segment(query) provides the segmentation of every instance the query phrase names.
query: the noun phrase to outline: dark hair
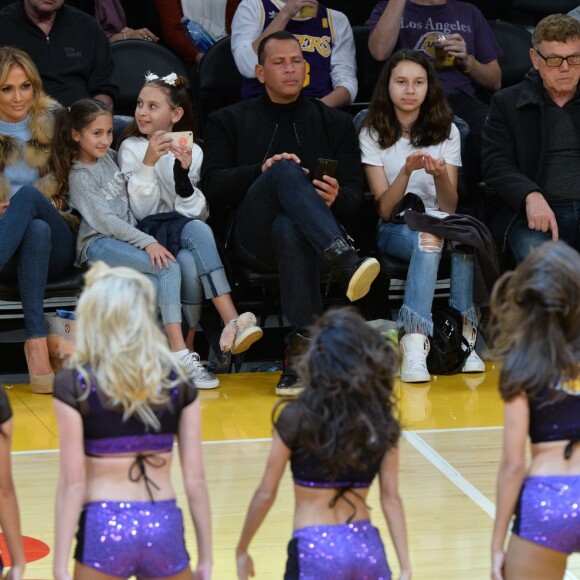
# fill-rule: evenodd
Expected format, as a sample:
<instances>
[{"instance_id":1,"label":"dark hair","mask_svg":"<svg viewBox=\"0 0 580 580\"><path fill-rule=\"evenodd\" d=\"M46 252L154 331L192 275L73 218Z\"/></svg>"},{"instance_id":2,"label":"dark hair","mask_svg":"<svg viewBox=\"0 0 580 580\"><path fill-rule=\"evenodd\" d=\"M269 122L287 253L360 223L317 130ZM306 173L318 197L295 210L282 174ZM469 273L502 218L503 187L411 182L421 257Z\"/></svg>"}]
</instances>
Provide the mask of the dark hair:
<instances>
[{"instance_id":1,"label":"dark hair","mask_svg":"<svg viewBox=\"0 0 580 580\"><path fill-rule=\"evenodd\" d=\"M363 470L370 462L379 461L388 450L396 444L400 435L400 426L394 414L393 377L399 363L398 357L385 338L367 324L355 310L349 307L327 311L312 328L312 342L295 369L307 386L294 403L299 407L301 418L300 439L321 458L332 477L336 478L345 466Z\"/></svg>"},{"instance_id":2,"label":"dark hair","mask_svg":"<svg viewBox=\"0 0 580 580\"><path fill-rule=\"evenodd\" d=\"M184 113L180 120L174 126L173 131L192 131L194 136L194 142L196 139L196 124L191 101L187 92L187 79L182 76L176 75L175 79L173 84L166 82L165 78L157 78L150 80L146 80L143 86L153 86L159 88L165 95L172 109L180 107L183 109ZM118 143L119 146L126 139L130 137L141 137L142 135L134 118L124 129ZM148 72L147 75L152 74Z\"/></svg>"},{"instance_id":3,"label":"dark hair","mask_svg":"<svg viewBox=\"0 0 580 580\"><path fill-rule=\"evenodd\" d=\"M492 293L490 329L490 341L494 357L503 361L500 383L500 393L505 401L524 393L531 399L545 387L553 388L561 381L573 380L580 375L578 363L580 359L580 253L561 241L548 241L537 247L512 271L505 273L497 282Z\"/></svg>"},{"instance_id":4,"label":"dark hair","mask_svg":"<svg viewBox=\"0 0 580 580\"><path fill-rule=\"evenodd\" d=\"M73 103L69 109L63 108L57 114L55 126L55 140L53 149L52 158L60 194L65 195L68 191L68 180L71 167L78 153L79 145L72 137L72 129L80 133L98 117L104 114L113 115L109 106L97 99L82 99Z\"/></svg>"},{"instance_id":5,"label":"dark hair","mask_svg":"<svg viewBox=\"0 0 580 580\"><path fill-rule=\"evenodd\" d=\"M410 140L414 147L424 147L440 143L450 136L453 114L449 106L433 65L421 52L409 50L401 50L394 53L385 64L380 74L373 93L368 111L363 122L363 128L375 129L378 134L378 143L381 148L387 148L396 143L401 137L401 127L396 115L389 92L389 84L393 70L400 62L407 61L413 62L424 68L427 74L427 93L424 101L421 105L418 118L412 125L410 129Z\"/></svg>"},{"instance_id":6,"label":"dark hair","mask_svg":"<svg viewBox=\"0 0 580 580\"><path fill-rule=\"evenodd\" d=\"M262 39L259 44L257 52L258 62L261 65L263 65L265 60L265 51L267 43L272 40L294 40L300 47L300 43L296 37L291 33L286 30L281 30L272 33Z\"/></svg>"},{"instance_id":7,"label":"dark hair","mask_svg":"<svg viewBox=\"0 0 580 580\"><path fill-rule=\"evenodd\" d=\"M540 21L535 28L532 35L532 44L535 50L542 41L566 42L569 40L580 38L580 22L571 16L563 14L551 14Z\"/></svg>"}]
</instances>

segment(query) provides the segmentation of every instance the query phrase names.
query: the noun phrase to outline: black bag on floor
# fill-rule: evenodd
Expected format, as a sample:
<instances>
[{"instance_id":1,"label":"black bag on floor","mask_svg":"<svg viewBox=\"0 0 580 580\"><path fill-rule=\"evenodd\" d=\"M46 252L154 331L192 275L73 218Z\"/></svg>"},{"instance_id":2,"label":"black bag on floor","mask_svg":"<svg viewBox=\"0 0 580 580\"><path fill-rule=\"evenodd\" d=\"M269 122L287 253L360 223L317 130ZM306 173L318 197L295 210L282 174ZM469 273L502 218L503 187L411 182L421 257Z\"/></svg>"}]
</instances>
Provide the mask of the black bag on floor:
<instances>
[{"instance_id":1,"label":"black bag on floor","mask_svg":"<svg viewBox=\"0 0 580 580\"><path fill-rule=\"evenodd\" d=\"M430 349L427 359L427 367L430 374L439 375L448 375L460 372L469 354L469 344L462 334L463 322L461 313L452 307L446 305L432 309L433 329L433 336L429 337Z\"/></svg>"}]
</instances>

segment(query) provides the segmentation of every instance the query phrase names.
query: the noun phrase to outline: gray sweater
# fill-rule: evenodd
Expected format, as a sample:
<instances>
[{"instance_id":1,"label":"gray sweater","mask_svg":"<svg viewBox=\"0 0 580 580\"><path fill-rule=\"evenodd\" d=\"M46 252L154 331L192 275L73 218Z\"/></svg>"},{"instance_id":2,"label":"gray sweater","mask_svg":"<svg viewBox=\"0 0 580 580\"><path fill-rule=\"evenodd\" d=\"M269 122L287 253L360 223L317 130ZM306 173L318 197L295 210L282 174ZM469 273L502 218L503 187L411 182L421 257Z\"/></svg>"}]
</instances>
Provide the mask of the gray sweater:
<instances>
[{"instance_id":1,"label":"gray sweater","mask_svg":"<svg viewBox=\"0 0 580 580\"><path fill-rule=\"evenodd\" d=\"M129 201L125 180L116 162L116 152L110 149L106 156L100 159L93 165L77 162L73 164L69 177L69 187L70 205L78 211L82 217L77 240L77 265L81 265L87 261L87 250L91 242L98 237L107 237L126 242L140 249L156 242L155 238L140 231L135 227L137 221L130 210Z\"/></svg>"}]
</instances>

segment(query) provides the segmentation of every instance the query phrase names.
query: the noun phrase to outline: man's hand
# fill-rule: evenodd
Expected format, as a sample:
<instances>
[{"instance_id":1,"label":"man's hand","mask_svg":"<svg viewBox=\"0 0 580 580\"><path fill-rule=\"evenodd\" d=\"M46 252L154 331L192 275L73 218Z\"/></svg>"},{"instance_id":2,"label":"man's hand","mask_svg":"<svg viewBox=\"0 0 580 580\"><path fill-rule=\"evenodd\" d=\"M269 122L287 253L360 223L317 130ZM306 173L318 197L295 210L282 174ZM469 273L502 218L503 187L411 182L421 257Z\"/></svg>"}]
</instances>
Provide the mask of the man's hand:
<instances>
[{"instance_id":1,"label":"man's hand","mask_svg":"<svg viewBox=\"0 0 580 580\"><path fill-rule=\"evenodd\" d=\"M527 195L525 202L526 204L526 213L529 229L545 232L551 231L553 240L558 240L558 226L554 213L541 193L536 190Z\"/></svg>"},{"instance_id":2,"label":"man's hand","mask_svg":"<svg viewBox=\"0 0 580 580\"><path fill-rule=\"evenodd\" d=\"M299 165L301 164L301 160L295 154L289 153L283 153L277 154L272 157L267 159L262 166L262 172L264 172L271 168L276 162L284 160L289 160L294 162ZM303 168L306 173L308 173L308 170Z\"/></svg>"},{"instance_id":3,"label":"man's hand","mask_svg":"<svg viewBox=\"0 0 580 580\"><path fill-rule=\"evenodd\" d=\"M459 33L455 33L447 36L441 43L447 53L455 57L456 63L461 67L465 67L469 64L466 43L463 37Z\"/></svg>"},{"instance_id":4,"label":"man's hand","mask_svg":"<svg viewBox=\"0 0 580 580\"><path fill-rule=\"evenodd\" d=\"M339 186L338 182L335 178L328 175L323 175L322 180L318 180L316 179L312 182L317 192L322 198L328 207L331 207L338 195L339 190Z\"/></svg>"}]
</instances>

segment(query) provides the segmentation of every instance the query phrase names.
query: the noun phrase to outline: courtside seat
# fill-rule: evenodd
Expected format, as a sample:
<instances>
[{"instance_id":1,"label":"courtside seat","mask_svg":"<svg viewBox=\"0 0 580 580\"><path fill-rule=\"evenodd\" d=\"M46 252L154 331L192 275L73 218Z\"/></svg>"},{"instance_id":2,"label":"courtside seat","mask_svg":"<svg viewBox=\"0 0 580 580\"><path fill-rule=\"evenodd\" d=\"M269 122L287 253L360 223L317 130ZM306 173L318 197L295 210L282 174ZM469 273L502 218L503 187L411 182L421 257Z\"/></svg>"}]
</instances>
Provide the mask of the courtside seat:
<instances>
[{"instance_id":1,"label":"courtside seat","mask_svg":"<svg viewBox=\"0 0 580 580\"><path fill-rule=\"evenodd\" d=\"M61 276L49 282L46 287L45 298L75 297L81 294L84 283L83 274L83 270L73 267ZM20 292L17 284L0 283L0 300L5 301L20 302Z\"/></svg>"},{"instance_id":2,"label":"courtside seat","mask_svg":"<svg viewBox=\"0 0 580 580\"><path fill-rule=\"evenodd\" d=\"M510 22L519 24L533 30L539 21L543 18L551 14L562 13L567 13L578 6L579 0L512 0L511 12L509 18Z\"/></svg>"}]
</instances>

